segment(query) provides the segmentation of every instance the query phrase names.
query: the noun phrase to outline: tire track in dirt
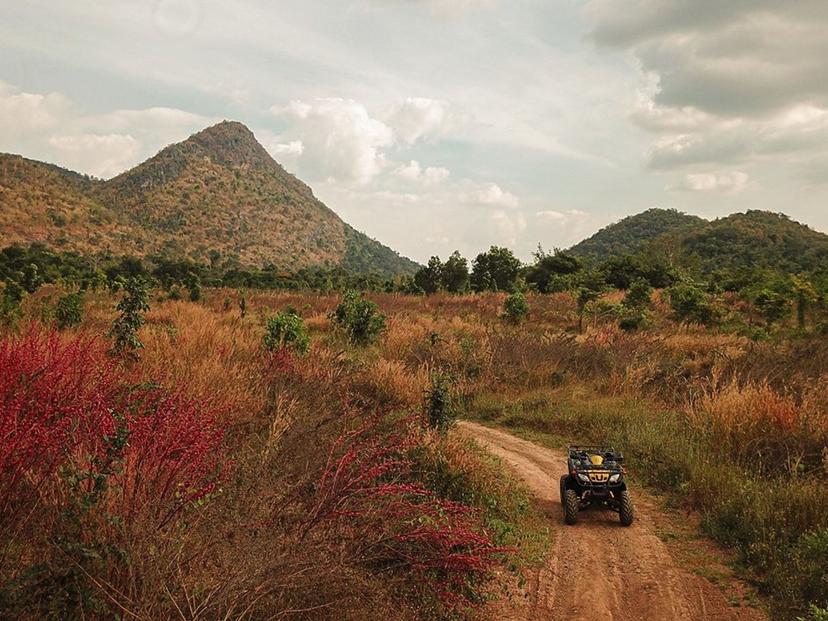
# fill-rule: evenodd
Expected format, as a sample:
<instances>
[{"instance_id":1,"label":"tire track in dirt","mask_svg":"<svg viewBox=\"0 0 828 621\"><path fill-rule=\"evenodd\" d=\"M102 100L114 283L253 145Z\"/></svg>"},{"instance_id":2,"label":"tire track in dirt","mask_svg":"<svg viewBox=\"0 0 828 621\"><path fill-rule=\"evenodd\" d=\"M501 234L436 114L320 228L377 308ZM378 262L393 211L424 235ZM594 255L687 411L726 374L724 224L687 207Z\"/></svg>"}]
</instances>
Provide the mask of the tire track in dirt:
<instances>
[{"instance_id":1,"label":"tire track in dirt","mask_svg":"<svg viewBox=\"0 0 828 621\"><path fill-rule=\"evenodd\" d=\"M468 422L459 422L460 432L472 437L514 469L533 494L550 520L555 540L545 565L537 569L529 581L527 597L497 604L496 618L512 621L593 621L597 619L617 621L678 621L717 620L764 621L768 617L755 608L731 606L721 589L704 578L684 568L656 533L657 527L668 520L652 497L640 490L632 489L637 519L631 527L622 527L615 512L582 511L575 526L564 526L559 496L559 477L566 473L566 453L542 447L504 432Z\"/></svg>"}]
</instances>

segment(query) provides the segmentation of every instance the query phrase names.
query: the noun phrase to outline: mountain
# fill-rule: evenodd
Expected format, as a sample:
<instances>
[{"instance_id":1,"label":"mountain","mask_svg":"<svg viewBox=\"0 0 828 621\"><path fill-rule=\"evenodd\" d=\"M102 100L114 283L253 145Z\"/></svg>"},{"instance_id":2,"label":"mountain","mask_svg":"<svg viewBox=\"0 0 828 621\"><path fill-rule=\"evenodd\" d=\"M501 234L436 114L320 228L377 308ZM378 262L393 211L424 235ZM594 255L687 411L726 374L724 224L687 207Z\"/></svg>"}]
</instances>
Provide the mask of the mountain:
<instances>
[{"instance_id":1,"label":"mountain","mask_svg":"<svg viewBox=\"0 0 828 621\"><path fill-rule=\"evenodd\" d=\"M217 253L228 263L257 268L270 264L289 271L321 264L339 265L349 270L386 276L413 273L418 265L349 226L313 195L311 188L283 169L256 140L252 132L241 123L225 121L169 146L136 167L106 181L95 180L61 168L12 155L0 155L0 228L4 245L39 241L53 247L90 254L166 255L206 262Z\"/></svg>"},{"instance_id":2,"label":"mountain","mask_svg":"<svg viewBox=\"0 0 828 621\"><path fill-rule=\"evenodd\" d=\"M665 235L681 235L704 225L706 221L701 218L683 213L673 209L660 209L654 208L623 219L602 229L587 239L572 247L569 251L579 257L600 261L613 257L638 253L654 240Z\"/></svg>"},{"instance_id":3,"label":"mountain","mask_svg":"<svg viewBox=\"0 0 828 621\"><path fill-rule=\"evenodd\" d=\"M721 270L760 270L767 269L788 273L824 271L828 268L828 236L793 220L783 214L753 210L709 221L673 210L651 209L609 226L573 247L569 252L599 263L611 258L632 255L647 256L649 261L666 259L672 264L694 272L706 274Z\"/></svg>"},{"instance_id":4,"label":"mountain","mask_svg":"<svg viewBox=\"0 0 828 621\"><path fill-rule=\"evenodd\" d=\"M822 271L828 269L828 236L793 220L784 214L752 210L715 220L686 233L681 240L681 249L689 261L699 263L706 272L722 269L771 269L789 273L808 271Z\"/></svg>"}]
</instances>

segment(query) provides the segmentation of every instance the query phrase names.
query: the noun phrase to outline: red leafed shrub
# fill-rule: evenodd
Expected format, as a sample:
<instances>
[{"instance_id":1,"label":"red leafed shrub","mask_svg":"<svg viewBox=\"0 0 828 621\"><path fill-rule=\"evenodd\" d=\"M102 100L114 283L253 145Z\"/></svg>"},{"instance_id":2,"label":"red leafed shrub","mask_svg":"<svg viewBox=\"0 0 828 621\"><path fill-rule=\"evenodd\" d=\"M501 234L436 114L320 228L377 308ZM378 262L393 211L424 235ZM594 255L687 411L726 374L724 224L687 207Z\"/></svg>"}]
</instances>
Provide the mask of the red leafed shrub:
<instances>
[{"instance_id":1,"label":"red leafed shrub","mask_svg":"<svg viewBox=\"0 0 828 621\"><path fill-rule=\"evenodd\" d=\"M108 355L102 342L82 336L69 340L33 327L20 336L0 341L0 531L14 538L10 525L14 524L22 531L21 517L32 515L37 506L54 517L76 498L82 497L87 507L92 500L127 527L135 518L147 519L158 528L169 522L183 506L210 493L218 482L223 433L210 409L179 394L170 395L156 387L130 387L126 371Z\"/></svg>"},{"instance_id":2,"label":"red leafed shrub","mask_svg":"<svg viewBox=\"0 0 828 621\"><path fill-rule=\"evenodd\" d=\"M101 347L91 340L81 337L63 344L57 333L45 334L33 328L20 337L0 341L0 531L36 500L44 485L70 456L80 459L103 457L105 437L111 436L115 428L111 408L118 399L120 388L117 369Z\"/></svg>"},{"instance_id":3,"label":"red leafed shrub","mask_svg":"<svg viewBox=\"0 0 828 621\"><path fill-rule=\"evenodd\" d=\"M482 595L480 588L486 581L504 549L496 547L481 525L478 513L467 506L438 497L433 491L415 482L413 462L405 455L417 445L415 430L400 422L393 433L379 431L380 420L376 419L355 429L342 433L332 447L326 466L317 484L316 505L309 513L305 526L306 533L321 523L353 534L354 555L364 563L383 569L396 569L407 575L414 575L419 583L428 585L449 609L478 605Z\"/></svg>"}]
</instances>

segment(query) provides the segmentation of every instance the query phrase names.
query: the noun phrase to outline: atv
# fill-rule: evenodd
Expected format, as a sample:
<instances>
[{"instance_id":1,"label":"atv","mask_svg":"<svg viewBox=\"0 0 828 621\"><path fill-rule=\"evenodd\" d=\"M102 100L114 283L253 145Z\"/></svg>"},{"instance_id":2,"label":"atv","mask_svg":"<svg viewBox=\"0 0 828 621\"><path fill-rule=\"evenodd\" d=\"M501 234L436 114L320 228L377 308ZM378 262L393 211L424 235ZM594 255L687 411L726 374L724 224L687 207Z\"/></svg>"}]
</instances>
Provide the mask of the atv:
<instances>
[{"instance_id":1,"label":"atv","mask_svg":"<svg viewBox=\"0 0 828 621\"><path fill-rule=\"evenodd\" d=\"M622 526L630 526L634 519L634 507L625 482L626 471L623 465L624 457L612 449L593 447L571 446L568 452L568 474L560 478L560 492L566 525L576 524L578 512L589 507L604 508L618 512Z\"/></svg>"}]
</instances>

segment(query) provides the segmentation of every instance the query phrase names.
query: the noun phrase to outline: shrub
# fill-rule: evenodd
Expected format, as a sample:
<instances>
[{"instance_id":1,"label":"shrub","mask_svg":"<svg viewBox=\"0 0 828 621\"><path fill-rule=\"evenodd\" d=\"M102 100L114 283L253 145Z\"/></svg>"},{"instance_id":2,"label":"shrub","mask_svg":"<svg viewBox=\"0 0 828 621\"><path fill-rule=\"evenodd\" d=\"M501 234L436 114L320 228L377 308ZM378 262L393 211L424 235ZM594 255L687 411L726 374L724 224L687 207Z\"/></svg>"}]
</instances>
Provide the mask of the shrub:
<instances>
[{"instance_id":1,"label":"shrub","mask_svg":"<svg viewBox=\"0 0 828 621\"><path fill-rule=\"evenodd\" d=\"M684 281L676 284L667 290L671 306L677 320L689 323L697 323L709 326L716 322L717 316L716 310L712 302L711 297L700 285L691 281Z\"/></svg>"},{"instance_id":2,"label":"shrub","mask_svg":"<svg viewBox=\"0 0 828 621\"><path fill-rule=\"evenodd\" d=\"M82 322L83 300L82 292L75 292L63 296L58 299L54 312L54 316L58 330L64 330L78 325Z\"/></svg>"},{"instance_id":3,"label":"shrub","mask_svg":"<svg viewBox=\"0 0 828 621\"><path fill-rule=\"evenodd\" d=\"M649 307L652 303L651 298L653 290L649 282L643 278L636 278L630 285L625 295L623 302L624 307L633 310L641 310Z\"/></svg>"},{"instance_id":4,"label":"shrub","mask_svg":"<svg viewBox=\"0 0 828 621\"><path fill-rule=\"evenodd\" d=\"M137 350L144 347L138 338L138 331L144 323L143 313L149 310L148 300L149 296L148 283L139 277L131 277L120 282L125 293L115 309L119 311L119 316L115 319L109 332L109 336L113 338L112 353L116 355L126 355L137 359Z\"/></svg>"},{"instance_id":5,"label":"shrub","mask_svg":"<svg viewBox=\"0 0 828 621\"><path fill-rule=\"evenodd\" d=\"M113 616L99 590L104 587L112 598L126 593L138 568L125 553L138 532L160 537L160 530L176 521L185 509L205 500L221 480L220 464L224 463L223 432L209 406L150 386L130 386L126 370L108 355L102 342L82 336L64 342L56 332L46 333L30 327L23 335L0 342L0 550L0 601L14 613L26 612L26 618L81 618L95 610L99 619ZM14 579L3 584L9 568Z\"/></svg>"},{"instance_id":6,"label":"shrub","mask_svg":"<svg viewBox=\"0 0 828 621\"><path fill-rule=\"evenodd\" d=\"M331 320L338 326L346 331L352 343L363 346L374 342L386 328L386 319L374 302L364 299L357 291L349 290L342 297L337 307L331 315Z\"/></svg>"},{"instance_id":7,"label":"shrub","mask_svg":"<svg viewBox=\"0 0 828 621\"><path fill-rule=\"evenodd\" d=\"M508 322L515 325L519 324L525 320L529 313L529 305L523 293L516 291L508 296L504 302L502 317Z\"/></svg>"},{"instance_id":8,"label":"shrub","mask_svg":"<svg viewBox=\"0 0 828 621\"><path fill-rule=\"evenodd\" d=\"M426 394L425 407L427 420L430 427L442 433L446 433L456 420L456 412L452 397L450 380L446 374L439 372L432 374L430 387Z\"/></svg>"},{"instance_id":9,"label":"shrub","mask_svg":"<svg viewBox=\"0 0 828 621\"><path fill-rule=\"evenodd\" d=\"M305 353L309 350L310 340L304 321L295 309L289 308L267 319L266 332L264 338L264 347L270 351L282 350L290 348L300 353Z\"/></svg>"}]
</instances>

